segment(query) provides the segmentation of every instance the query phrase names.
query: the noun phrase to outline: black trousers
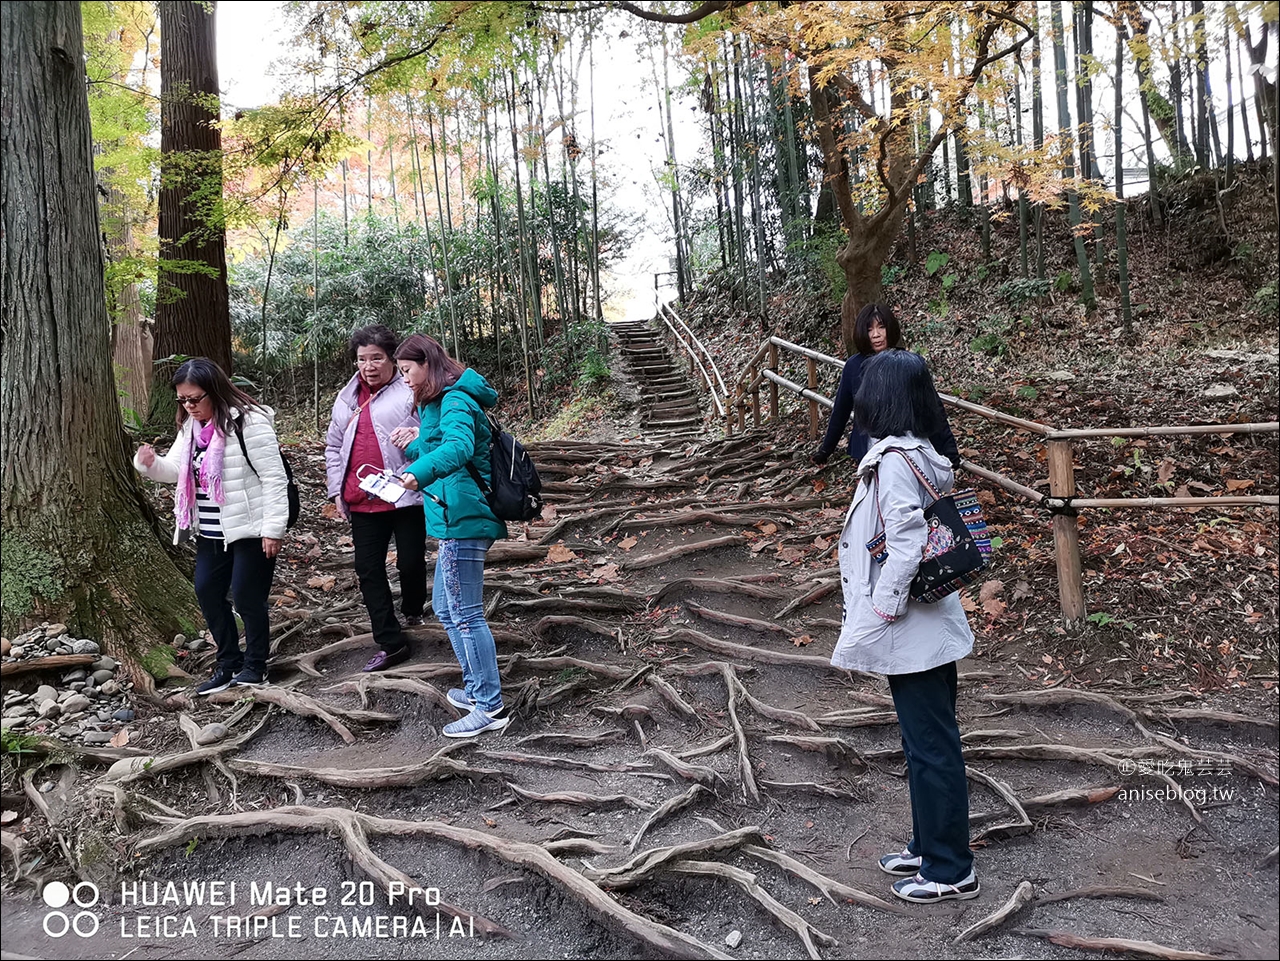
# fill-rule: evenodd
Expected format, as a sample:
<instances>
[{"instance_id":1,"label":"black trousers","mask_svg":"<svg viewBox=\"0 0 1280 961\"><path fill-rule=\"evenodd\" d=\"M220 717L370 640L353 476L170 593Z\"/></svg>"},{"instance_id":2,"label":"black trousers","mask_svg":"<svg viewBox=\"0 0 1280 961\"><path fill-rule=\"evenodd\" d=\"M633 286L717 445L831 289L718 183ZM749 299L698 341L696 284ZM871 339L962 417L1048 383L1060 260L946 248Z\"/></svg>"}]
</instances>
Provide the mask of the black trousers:
<instances>
[{"instance_id":1,"label":"black trousers","mask_svg":"<svg viewBox=\"0 0 1280 961\"><path fill-rule=\"evenodd\" d=\"M924 859L919 873L928 881L956 885L968 875L974 861L969 846L969 812L967 779L956 715L957 671L955 661L922 672L888 676L907 762L912 814L913 837L908 850Z\"/></svg>"},{"instance_id":2,"label":"black trousers","mask_svg":"<svg viewBox=\"0 0 1280 961\"><path fill-rule=\"evenodd\" d=\"M391 653L402 649L407 643L395 614L393 597L386 569L387 553L391 537L395 536L401 593L401 610L405 617L422 616L427 596L427 571L425 557L425 515L421 505L380 512L351 512L354 565L374 636L382 650Z\"/></svg>"},{"instance_id":3,"label":"black trousers","mask_svg":"<svg viewBox=\"0 0 1280 961\"><path fill-rule=\"evenodd\" d=\"M200 607L217 647L217 663L220 669L235 673L243 668L265 675L269 644L268 601L276 559L266 557L259 537L243 538L225 546L222 540L199 537L196 544L195 588ZM241 652L235 615L238 611L245 631L245 652ZM228 594L236 605L234 612Z\"/></svg>"}]
</instances>

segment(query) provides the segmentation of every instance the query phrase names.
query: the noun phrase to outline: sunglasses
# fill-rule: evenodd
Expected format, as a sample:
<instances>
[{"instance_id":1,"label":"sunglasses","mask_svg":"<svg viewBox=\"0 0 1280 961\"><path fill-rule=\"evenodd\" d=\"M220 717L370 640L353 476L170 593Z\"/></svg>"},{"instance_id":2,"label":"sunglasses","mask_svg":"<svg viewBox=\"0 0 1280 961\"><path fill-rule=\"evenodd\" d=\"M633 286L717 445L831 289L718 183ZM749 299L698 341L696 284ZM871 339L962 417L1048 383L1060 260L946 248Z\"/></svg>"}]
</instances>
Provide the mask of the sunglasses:
<instances>
[{"instance_id":1,"label":"sunglasses","mask_svg":"<svg viewBox=\"0 0 1280 961\"><path fill-rule=\"evenodd\" d=\"M176 397L178 403L185 407L195 407L205 400L208 395L207 394L202 394L197 397Z\"/></svg>"}]
</instances>

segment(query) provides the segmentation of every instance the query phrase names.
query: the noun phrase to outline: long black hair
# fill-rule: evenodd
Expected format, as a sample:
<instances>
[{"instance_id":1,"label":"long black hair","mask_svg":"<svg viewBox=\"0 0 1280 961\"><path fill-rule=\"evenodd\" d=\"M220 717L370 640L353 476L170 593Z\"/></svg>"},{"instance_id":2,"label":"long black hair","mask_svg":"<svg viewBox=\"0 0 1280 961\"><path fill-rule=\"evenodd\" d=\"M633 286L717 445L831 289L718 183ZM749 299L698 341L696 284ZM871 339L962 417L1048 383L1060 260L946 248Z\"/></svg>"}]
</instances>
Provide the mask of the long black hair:
<instances>
[{"instance_id":1,"label":"long black hair","mask_svg":"<svg viewBox=\"0 0 1280 961\"><path fill-rule=\"evenodd\" d=\"M175 390L180 384L189 383L201 388L213 404L213 418L219 430L226 434L239 429L237 422L232 418L231 408L235 406L240 414L251 409L260 410L261 406L248 394L233 384L227 375L215 362L203 357L196 357L183 362L174 373L171 383ZM190 415L185 405L179 403L176 421L180 429Z\"/></svg>"},{"instance_id":2,"label":"long black hair","mask_svg":"<svg viewBox=\"0 0 1280 961\"><path fill-rule=\"evenodd\" d=\"M426 366L427 377L423 384L414 389L415 403L421 407L434 400L449 386L456 382L467 368L451 357L439 342L429 335L416 333L409 336L396 350L394 356L396 361L407 360Z\"/></svg>"},{"instance_id":3,"label":"long black hair","mask_svg":"<svg viewBox=\"0 0 1280 961\"><path fill-rule=\"evenodd\" d=\"M861 384L854 400L853 412L857 425L869 436L877 439L908 434L927 439L938 432L945 423L945 415L927 364L923 357L913 352L900 349L886 349L868 360L863 366Z\"/></svg>"},{"instance_id":4,"label":"long black hair","mask_svg":"<svg viewBox=\"0 0 1280 961\"><path fill-rule=\"evenodd\" d=\"M867 356L873 355L875 352L870 342L869 331L877 320L885 328L887 349L898 348L903 346L900 324L889 307L883 304L873 303L865 306L856 317L853 338L854 344L860 354Z\"/></svg>"}]
</instances>

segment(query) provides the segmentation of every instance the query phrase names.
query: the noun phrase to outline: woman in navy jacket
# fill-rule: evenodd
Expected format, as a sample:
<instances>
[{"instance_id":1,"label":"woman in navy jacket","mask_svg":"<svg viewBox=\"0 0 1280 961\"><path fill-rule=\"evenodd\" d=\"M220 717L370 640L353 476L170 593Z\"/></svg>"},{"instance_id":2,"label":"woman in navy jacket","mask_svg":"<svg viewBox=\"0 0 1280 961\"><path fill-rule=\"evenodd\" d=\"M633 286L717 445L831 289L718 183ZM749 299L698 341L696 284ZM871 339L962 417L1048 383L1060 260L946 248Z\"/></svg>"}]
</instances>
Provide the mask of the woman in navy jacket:
<instances>
[{"instance_id":1,"label":"woman in navy jacket","mask_svg":"<svg viewBox=\"0 0 1280 961\"><path fill-rule=\"evenodd\" d=\"M827 431L820 446L809 458L814 464L823 465L835 451L852 414L854 399L862 380L863 364L873 356L887 349L903 347L900 325L891 310L883 304L870 304L863 308L855 322L854 341L857 352L846 360L833 405ZM935 449L949 460L954 468L959 466L960 458L956 442L944 415L940 428L929 439ZM870 445L868 435L855 423L849 432L848 449L850 457L856 465L865 455Z\"/></svg>"}]
</instances>

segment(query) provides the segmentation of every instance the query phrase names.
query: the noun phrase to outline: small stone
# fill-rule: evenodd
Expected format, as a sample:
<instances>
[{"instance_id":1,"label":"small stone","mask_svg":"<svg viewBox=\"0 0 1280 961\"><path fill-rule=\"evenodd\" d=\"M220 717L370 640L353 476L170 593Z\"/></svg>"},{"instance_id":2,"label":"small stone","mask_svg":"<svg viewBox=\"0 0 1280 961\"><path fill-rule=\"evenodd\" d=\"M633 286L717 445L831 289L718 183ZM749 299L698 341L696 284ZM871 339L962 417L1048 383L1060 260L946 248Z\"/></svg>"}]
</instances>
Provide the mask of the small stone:
<instances>
[{"instance_id":1,"label":"small stone","mask_svg":"<svg viewBox=\"0 0 1280 961\"><path fill-rule=\"evenodd\" d=\"M95 685L102 685L113 679L113 672L108 670L103 669L94 671L92 675L92 680Z\"/></svg>"},{"instance_id":2,"label":"small stone","mask_svg":"<svg viewBox=\"0 0 1280 961\"><path fill-rule=\"evenodd\" d=\"M82 681L88 678L88 672L82 668L77 668L67 673L63 678L63 682L68 683L79 680Z\"/></svg>"},{"instance_id":3,"label":"small stone","mask_svg":"<svg viewBox=\"0 0 1280 961\"><path fill-rule=\"evenodd\" d=\"M43 702L38 709L38 713L41 718L49 718L58 716L62 711L61 707L55 700L49 699Z\"/></svg>"},{"instance_id":4,"label":"small stone","mask_svg":"<svg viewBox=\"0 0 1280 961\"><path fill-rule=\"evenodd\" d=\"M43 629L46 637L53 638L67 633L67 628L65 624L59 623L45 625Z\"/></svg>"},{"instance_id":5,"label":"small stone","mask_svg":"<svg viewBox=\"0 0 1280 961\"><path fill-rule=\"evenodd\" d=\"M111 716L106 710L101 710L96 713L96 718L101 723L105 723L111 721Z\"/></svg>"},{"instance_id":6,"label":"small stone","mask_svg":"<svg viewBox=\"0 0 1280 961\"><path fill-rule=\"evenodd\" d=\"M56 783L52 779L41 784L38 790L40 793L45 794L49 793L56 788Z\"/></svg>"},{"instance_id":7,"label":"small stone","mask_svg":"<svg viewBox=\"0 0 1280 961\"><path fill-rule=\"evenodd\" d=\"M87 685L87 681L74 681L69 684L69 688L74 691L83 691Z\"/></svg>"},{"instance_id":8,"label":"small stone","mask_svg":"<svg viewBox=\"0 0 1280 961\"><path fill-rule=\"evenodd\" d=\"M92 745L104 745L109 743L114 735L109 731L88 731L83 736L83 740L85 744Z\"/></svg>"},{"instance_id":9,"label":"small stone","mask_svg":"<svg viewBox=\"0 0 1280 961\"><path fill-rule=\"evenodd\" d=\"M1210 398L1218 398L1238 395L1238 390L1234 386L1227 384L1214 384L1203 390L1203 396Z\"/></svg>"},{"instance_id":10,"label":"small stone","mask_svg":"<svg viewBox=\"0 0 1280 961\"><path fill-rule=\"evenodd\" d=\"M75 694L62 703L63 712L68 714L86 710L91 706L91 700L82 694Z\"/></svg>"},{"instance_id":11,"label":"small stone","mask_svg":"<svg viewBox=\"0 0 1280 961\"><path fill-rule=\"evenodd\" d=\"M174 647L181 647L185 645L188 639L185 634L180 633L175 635L172 642Z\"/></svg>"},{"instance_id":12,"label":"small stone","mask_svg":"<svg viewBox=\"0 0 1280 961\"><path fill-rule=\"evenodd\" d=\"M118 693L120 689L120 684L116 680L112 679L101 684L100 689L100 693L105 696L110 697Z\"/></svg>"},{"instance_id":13,"label":"small stone","mask_svg":"<svg viewBox=\"0 0 1280 961\"><path fill-rule=\"evenodd\" d=\"M1075 380L1076 376L1069 371L1063 370L1057 370L1046 375L1047 379L1059 382L1070 382Z\"/></svg>"},{"instance_id":14,"label":"small stone","mask_svg":"<svg viewBox=\"0 0 1280 961\"><path fill-rule=\"evenodd\" d=\"M134 720L136 714L133 710L126 708L122 708L110 715L111 719L124 722L128 722Z\"/></svg>"},{"instance_id":15,"label":"small stone","mask_svg":"<svg viewBox=\"0 0 1280 961\"><path fill-rule=\"evenodd\" d=\"M11 641L7 638L0 638L0 656L10 656L13 646Z\"/></svg>"},{"instance_id":16,"label":"small stone","mask_svg":"<svg viewBox=\"0 0 1280 961\"><path fill-rule=\"evenodd\" d=\"M21 645L14 645L11 649L10 653L15 659L23 657L26 653L26 648Z\"/></svg>"},{"instance_id":17,"label":"small stone","mask_svg":"<svg viewBox=\"0 0 1280 961\"><path fill-rule=\"evenodd\" d=\"M21 717L9 717L7 716L0 719L0 730L6 731L13 730L17 730L25 727L28 719Z\"/></svg>"},{"instance_id":18,"label":"small stone","mask_svg":"<svg viewBox=\"0 0 1280 961\"><path fill-rule=\"evenodd\" d=\"M730 949L736 949L741 943L743 939L743 933L739 930L735 929L726 937L725 942Z\"/></svg>"},{"instance_id":19,"label":"small stone","mask_svg":"<svg viewBox=\"0 0 1280 961\"><path fill-rule=\"evenodd\" d=\"M35 709L28 704L19 704L5 708L3 713L5 717L28 717L35 713Z\"/></svg>"},{"instance_id":20,"label":"small stone","mask_svg":"<svg viewBox=\"0 0 1280 961\"><path fill-rule=\"evenodd\" d=\"M56 700L58 696L57 690L50 685L42 684L37 689L32 699L38 704L42 704L46 700Z\"/></svg>"},{"instance_id":21,"label":"small stone","mask_svg":"<svg viewBox=\"0 0 1280 961\"><path fill-rule=\"evenodd\" d=\"M105 778L108 781L118 780L123 777L145 770L156 759L152 757L128 757L113 763L106 773Z\"/></svg>"},{"instance_id":22,"label":"small stone","mask_svg":"<svg viewBox=\"0 0 1280 961\"><path fill-rule=\"evenodd\" d=\"M81 726L77 723L68 723L57 728L57 735L65 739L69 739L78 736L81 732Z\"/></svg>"},{"instance_id":23,"label":"small stone","mask_svg":"<svg viewBox=\"0 0 1280 961\"><path fill-rule=\"evenodd\" d=\"M206 638L202 637L196 637L190 640L187 646L190 651L195 652L202 650L207 646Z\"/></svg>"},{"instance_id":24,"label":"small stone","mask_svg":"<svg viewBox=\"0 0 1280 961\"><path fill-rule=\"evenodd\" d=\"M118 663L110 656L104 655L97 660L91 665L91 669L96 672L105 670L113 672L118 668Z\"/></svg>"},{"instance_id":25,"label":"small stone","mask_svg":"<svg viewBox=\"0 0 1280 961\"><path fill-rule=\"evenodd\" d=\"M89 639L73 640L71 645L73 653L78 654L100 654L100 648L98 643Z\"/></svg>"},{"instance_id":26,"label":"small stone","mask_svg":"<svg viewBox=\"0 0 1280 961\"><path fill-rule=\"evenodd\" d=\"M201 729L197 735L195 740L197 745L207 745L216 743L226 738L229 732L227 726L219 722L212 722Z\"/></svg>"},{"instance_id":27,"label":"small stone","mask_svg":"<svg viewBox=\"0 0 1280 961\"><path fill-rule=\"evenodd\" d=\"M61 641L57 638L53 638L45 641L44 646L49 653L56 652L61 645Z\"/></svg>"}]
</instances>

